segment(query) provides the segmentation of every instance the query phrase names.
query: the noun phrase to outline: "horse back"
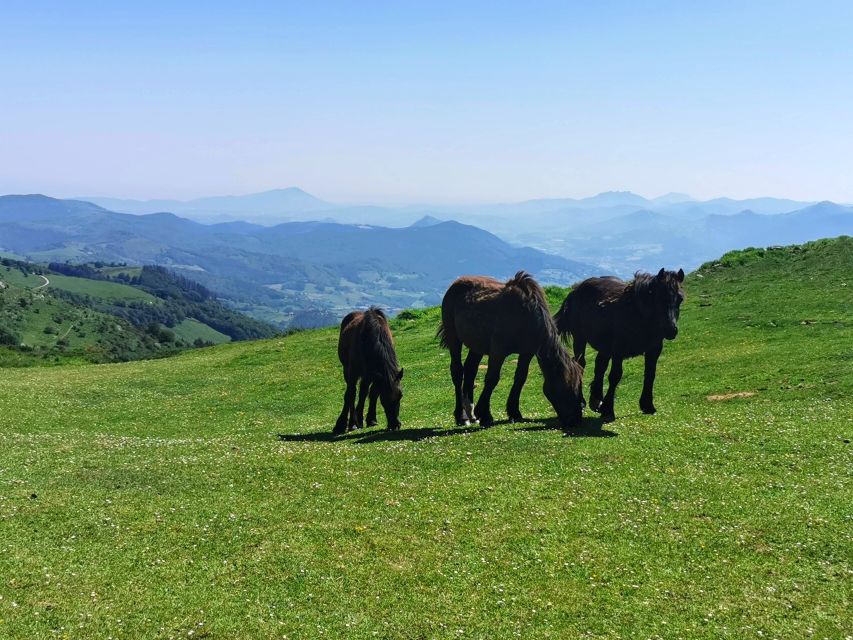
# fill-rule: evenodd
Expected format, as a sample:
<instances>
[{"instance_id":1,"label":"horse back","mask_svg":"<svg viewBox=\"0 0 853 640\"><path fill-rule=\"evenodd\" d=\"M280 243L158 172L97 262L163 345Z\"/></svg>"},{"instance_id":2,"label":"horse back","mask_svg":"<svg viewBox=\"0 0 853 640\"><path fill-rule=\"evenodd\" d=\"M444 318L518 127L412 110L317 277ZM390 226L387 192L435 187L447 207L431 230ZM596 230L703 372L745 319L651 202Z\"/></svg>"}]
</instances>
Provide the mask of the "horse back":
<instances>
[{"instance_id":1,"label":"horse back","mask_svg":"<svg viewBox=\"0 0 853 640\"><path fill-rule=\"evenodd\" d=\"M613 333L614 310L613 305L626 290L626 283L612 276L587 278L570 291L555 318L561 335L571 335L576 338L580 336L592 342L602 342L605 334Z\"/></svg>"},{"instance_id":2,"label":"horse back","mask_svg":"<svg viewBox=\"0 0 853 640\"><path fill-rule=\"evenodd\" d=\"M612 276L588 278L571 291L564 304L567 310L567 319L557 320L562 333L571 333L574 339L581 339L590 344L597 350L603 350L620 354L624 357L633 357L646 351L656 339L648 334L644 320L640 316L633 302L629 284ZM565 326L571 327L568 332L562 331Z\"/></svg>"},{"instance_id":3,"label":"horse back","mask_svg":"<svg viewBox=\"0 0 853 640\"><path fill-rule=\"evenodd\" d=\"M346 369L353 355L353 348L358 342L360 331L364 316L364 312L358 311L353 311L346 315L341 322L339 336L338 351L339 359Z\"/></svg>"},{"instance_id":4,"label":"horse back","mask_svg":"<svg viewBox=\"0 0 853 640\"><path fill-rule=\"evenodd\" d=\"M442 324L440 335L445 346L457 341L478 353L489 354L496 350L507 353L535 352L541 340L542 322L551 318L542 318L540 297L544 301L544 294L540 294L532 304L531 291L538 287L532 279L517 276L506 283L484 276L463 276L454 281L442 300Z\"/></svg>"}]
</instances>

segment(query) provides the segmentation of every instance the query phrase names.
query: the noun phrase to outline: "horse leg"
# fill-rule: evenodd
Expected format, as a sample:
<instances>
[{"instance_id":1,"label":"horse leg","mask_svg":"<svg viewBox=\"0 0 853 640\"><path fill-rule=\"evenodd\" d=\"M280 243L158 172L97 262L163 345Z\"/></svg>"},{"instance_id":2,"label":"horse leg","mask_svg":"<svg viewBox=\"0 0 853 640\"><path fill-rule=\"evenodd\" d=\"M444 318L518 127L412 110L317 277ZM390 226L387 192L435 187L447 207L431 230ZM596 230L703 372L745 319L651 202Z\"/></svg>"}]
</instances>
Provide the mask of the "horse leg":
<instances>
[{"instance_id":1,"label":"horse leg","mask_svg":"<svg viewBox=\"0 0 853 640\"><path fill-rule=\"evenodd\" d=\"M482 426L491 426L494 420L490 410L490 401L491 395L499 380L502 366L506 357L504 354L499 354L491 353L489 357L488 367L483 388L474 411L478 417Z\"/></svg>"},{"instance_id":2,"label":"horse leg","mask_svg":"<svg viewBox=\"0 0 853 640\"><path fill-rule=\"evenodd\" d=\"M522 390L527 378L530 363L534 354L519 354L517 366L514 376L513 386L510 391L507 401L506 409L509 420L513 422L519 422L523 421L523 417L520 411L519 403Z\"/></svg>"},{"instance_id":3,"label":"horse leg","mask_svg":"<svg viewBox=\"0 0 853 640\"><path fill-rule=\"evenodd\" d=\"M592 410L597 411L601 411L602 398L604 394L603 389L603 383L604 377L611 355L600 350L596 356L594 375L590 388L590 398L589 405Z\"/></svg>"},{"instance_id":4,"label":"horse leg","mask_svg":"<svg viewBox=\"0 0 853 640\"><path fill-rule=\"evenodd\" d=\"M342 410L336 422L333 433L338 434L344 433L347 429L349 422L350 413L351 413L356 392L356 379L346 378L347 385L344 397L344 401Z\"/></svg>"},{"instance_id":5,"label":"horse leg","mask_svg":"<svg viewBox=\"0 0 853 640\"><path fill-rule=\"evenodd\" d=\"M477 420L473 405L473 395L476 377L483 355L470 350L469 351L465 361L463 371L462 399L463 405L463 418L474 424Z\"/></svg>"},{"instance_id":6,"label":"horse leg","mask_svg":"<svg viewBox=\"0 0 853 640\"><path fill-rule=\"evenodd\" d=\"M653 402L653 387L656 374L656 366L663 347L662 341L661 343L645 353L644 380L643 388L639 403L642 412L646 414L656 414L656 409Z\"/></svg>"},{"instance_id":7,"label":"horse leg","mask_svg":"<svg viewBox=\"0 0 853 640\"><path fill-rule=\"evenodd\" d=\"M584 370L586 367L586 360L585 356L586 340L584 336L577 335L573 335L573 346L574 358ZM586 408L586 402L583 395L582 387L581 385L580 396L581 409Z\"/></svg>"},{"instance_id":8,"label":"horse leg","mask_svg":"<svg viewBox=\"0 0 853 640\"><path fill-rule=\"evenodd\" d=\"M602 417L604 422L611 422L615 420L614 406L616 389L621 379L623 371L622 365L623 361L621 358L614 356L612 360L611 368L608 378L608 388L607 393L602 403L601 408Z\"/></svg>"},{"instance_id":9,"label":"horse leg","mask_svg":"<svg viewBox=\"0 0 853 640\"><path fill-rule=\"evenodd\" d=\"M469 423L463 409L463 393L462 389L463 377L463 365L461 357L462 346L461 342L452 345L448 345L451 360L450 365L450 372L455 391L455 400L454 417L457 425L464 425Z\"/></svg>"},{"instance_id":10,"label":"horse leg","mask_svg":"<svg viewBox=\"0 0 853 640\"><path fill-rule=\"evenodd\" d=\"M378 385L375 383L370 386L369 395L369 402L366 420L366 423L368 427L376 426L378 423L376 415L377 411L377 401L379 394L379 390Z\"/></svg>"},{"instance_id":11,"label":"horse leg","mask_svg":"<svg viewBox=\"0 0 853 640\"><path fill-rule=\"evenodd\" d=\"M359 387L358 396L358 403L355 410L355 424L356 428L360 428L363 426L364 422L363 418L365 401L370 387L369 381L362 377Z\"/></svg>"}]
</instances>

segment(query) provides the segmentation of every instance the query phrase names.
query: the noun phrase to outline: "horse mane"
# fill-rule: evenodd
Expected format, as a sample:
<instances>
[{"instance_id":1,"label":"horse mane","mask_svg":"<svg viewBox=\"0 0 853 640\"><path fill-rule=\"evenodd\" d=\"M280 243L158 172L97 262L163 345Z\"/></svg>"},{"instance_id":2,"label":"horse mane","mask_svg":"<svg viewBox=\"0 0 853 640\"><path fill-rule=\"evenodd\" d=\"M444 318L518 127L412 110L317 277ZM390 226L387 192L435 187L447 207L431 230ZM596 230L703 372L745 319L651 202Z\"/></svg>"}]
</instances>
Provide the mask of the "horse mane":
<instances>
[{"instance_id":1,"label":"horse mane","mask_svg":"<svg viewBox=\"0 0 853 640\"><path fill-rule=\"evenodd\" d=\"M366 355L381 379L389 385L395 380L399 372L399 368L391 334L388 324L387 317L383 310L375 306L370 306L363 317L364 329L362 335L363 344Z\"/></svg>"},{"instance_id":2,"label":"horse mane","mask_svg":"<svg viewBox=\"0 0 853 640\"><path fill-rule=\"evenodd\" d=\"M526 305L534 311L538 311L541 315L544 334L538 355L551 366L555 366L555 371L562 371L571 366L571 359L560 337L556 322L550 312L550 308L543 289L531 275L524 271L519 271L505 284L507 288L515 288L521 293Z\"/></svg>"},{"instance_id":3,"label":"horse mane","mask_svg":"<svg viewBox=\"0 0 853 640\"><path fill-rule=\"evenodd\" d=\"M642 304L644 299L644 295L650 291L653 285L654 276L646 272L637 271L634 275L634 279L627 283L623 296L628 297L633 297L637 302Z\"/></svg>"},{"instance_id":4,"label":"horse mane","mask_svg":"<svg viewBox=\"0 0 853 640\"><path fill-rule=\"evenodd\" d=\"M505 283L505 288L516 288L521 294L526 304L534 309L538 308L543 309L550 315L548 303L542 288L530 274L521 270Z\"/></svg>"}]
</instances>

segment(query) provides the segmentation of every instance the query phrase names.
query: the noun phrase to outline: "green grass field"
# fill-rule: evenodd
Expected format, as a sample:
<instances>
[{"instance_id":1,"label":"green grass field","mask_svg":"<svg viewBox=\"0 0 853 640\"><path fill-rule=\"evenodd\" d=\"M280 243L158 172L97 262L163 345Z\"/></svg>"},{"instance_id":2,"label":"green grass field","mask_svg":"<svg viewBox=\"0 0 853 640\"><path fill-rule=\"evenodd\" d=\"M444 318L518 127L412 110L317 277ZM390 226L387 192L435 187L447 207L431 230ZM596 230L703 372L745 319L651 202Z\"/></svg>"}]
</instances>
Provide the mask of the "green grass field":
<instances>
[{"instance_id":1,"label":"green grass field","mask_svg":"<svg viewBox=\"0 0 853 640\"><path fill-rule=\"evenodd\" d=\"M30 289L40 287L45 284L44 278L32 273L24 273L19 269L12 267L6 267L0 266L0 281L4 282L10 285L26 289Z\"/></svg>"},{"instance_id":2,"label":"green grass field","mask_svg":"<svg viewBox=\"0 0 853 640\"><path fill-rule=\"evenodd\" d=\"M658 370L655 417L638 410L642 362L629 361L616 403L617 422L603 427L593 415L569 438L556 428L537 373L529 380L520 405L532 421L483 429L453 427L448 358L434 341L438 312L429 309L393 323L400 360L406 369L401 432L389 434L378 428L331 438L343 391L334 330L310 331L275 340L221 345L155 361L15 370L0 387L0 638L847 638L853 633L853 367L850 335L853 318L853 242L850 238L793 249L731 257L689 276L679 338L666 346ZM509 362L493 401L499 417L511 378Z\"/></svg>"},{"instance_id":3,"label":"green grass field","mask_svg":"<svg viewBox=\"0 0 853 640\"><path fill-rule=\"evenodd\" d=\"M178 337L191 344L197 339L216 344L222 344L230 341L230 337L192 318L187 318L175 326L173 330Z\"/></svg>"},{"instance_id":4,"label":"green grass field","mask_svg":"<svg viewBox=\"0 0 853 640\"><path fill-rule=\"evenodd\" d=\"M86 295L96 298L110 301L123 300L127 301L140 300L158 304L158 298L140 289L124 284L102 280L95 280L83 278L66 276L52 273L49 277L51 287L64 290L73 293Z\"/></svg>"}]
</instances>

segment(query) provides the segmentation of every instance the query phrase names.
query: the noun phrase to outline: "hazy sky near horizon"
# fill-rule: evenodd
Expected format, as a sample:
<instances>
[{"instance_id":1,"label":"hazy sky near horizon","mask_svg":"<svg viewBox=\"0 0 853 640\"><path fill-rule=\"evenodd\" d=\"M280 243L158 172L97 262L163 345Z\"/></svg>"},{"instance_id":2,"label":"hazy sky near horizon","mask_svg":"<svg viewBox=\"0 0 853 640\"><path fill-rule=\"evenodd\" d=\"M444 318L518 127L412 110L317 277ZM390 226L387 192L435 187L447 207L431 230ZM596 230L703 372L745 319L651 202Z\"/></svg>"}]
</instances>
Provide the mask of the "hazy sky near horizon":
<instances>
[{"instance_id":1,"label":"hazy sky near horizon","mask_svg":"<svg viewBox=\"0 0 853 640\"><path fill-rule=\"evenodd\" d=\"M592 195L603 190L628 189L649 197L676 190L699 198L773 196L853 203L853 2L427 2L51 2L6 0L0 8L0 193L44 193L61 197L95 195L139 198L188 198L298 186L325 199L344 202L481 202Z\"/></svg>"}]
</instances>

